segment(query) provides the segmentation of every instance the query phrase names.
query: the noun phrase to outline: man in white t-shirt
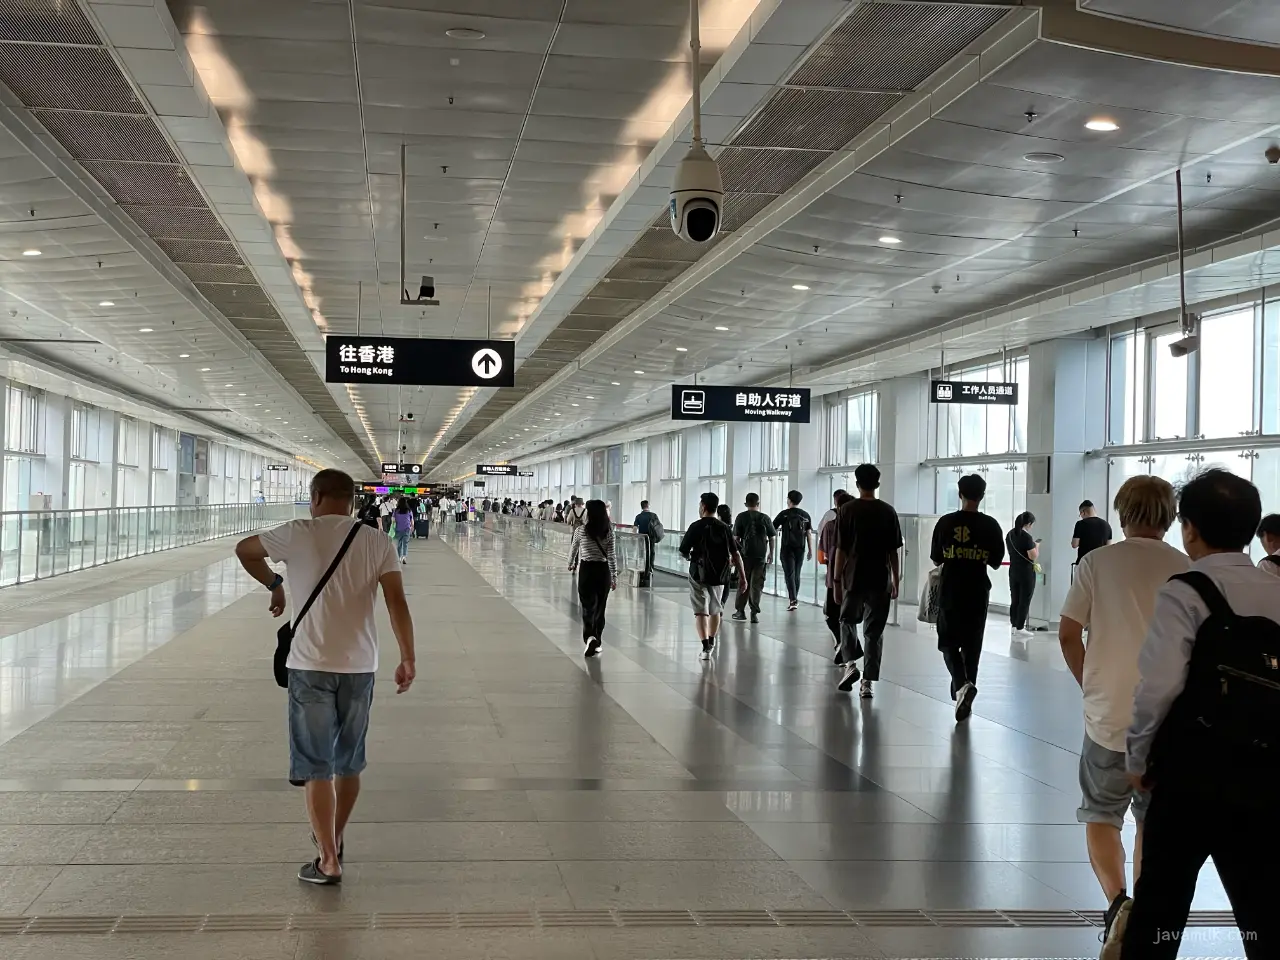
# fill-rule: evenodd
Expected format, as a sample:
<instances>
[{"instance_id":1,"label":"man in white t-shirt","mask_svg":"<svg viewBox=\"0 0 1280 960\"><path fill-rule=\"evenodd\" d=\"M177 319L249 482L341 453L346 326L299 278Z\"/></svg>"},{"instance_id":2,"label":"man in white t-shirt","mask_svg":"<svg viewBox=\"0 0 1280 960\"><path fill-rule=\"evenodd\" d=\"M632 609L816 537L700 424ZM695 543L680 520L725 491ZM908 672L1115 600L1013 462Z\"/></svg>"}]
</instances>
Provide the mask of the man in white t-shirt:
<instances>
[{"instance_id":1,"label":"man in white t-shirt","mask_svg":"<svg viewBox=\"0 0 1280 960\"><path fill-rule=\"evenodd\" d=\"M1158 593L1171 576L1189 570L1189 557L1163 541L1177 514L1172 485L1157 476L1136 476L1124 482L1113 501L1126 539L1091 551L1080 561L1060 618L1059 639L1067 665L1083 691L1086 734L1080 762L1080 778L1083 800L1076 817L1085 824L1089 857L1107 900L1103 960L1117 959L1131 903L1125 872L1126 856L1120 831L1131 806L1138 826L1133 868L1136 885L1141 861L1143 825L1150 794L1134 791L1126 771L1126 737L1133 717L1135 692L1139 679L1138 661Z\"/></svg>"},{"instance_id":2,"label":"man in white t-shirt","mask_svg":"<svg viewBox=\"0 0 1280 960\"><path fill-rule=\"evenodd\" d=\"M582 499L576 496L572 498L572 504L566 516L566 520L569 526L571 532L585 523L587 514L586 508Z\"/></svg>"},{"instance_id":3,"label":"man in white t-shirt","mask_svg":"<svg viewBox=\"0 0 1280 960\"><path fill-rule=\"evenodd\" d=\"M272 571L266 559L286 564L295 611L306 602L357 525L346 552L301 622L297 622L287 662L290 757L290 781L305 784L308 814L319 856L299 870L299 880L325 886L342 882L343 833L358 797L375 676L378 668L378 643L374 613L377 590L380 584L400 652L400 663L394 673L398 694L407 691L416 677L413 627L398 559L389 538L351 518L355 484L349 475L329 468L317 473L311 484L311 519L293 521L239 542L235 552L246 571L271 590L270 613L278 618L285 610L284 578Z\"/></svg>"}]
</instances>

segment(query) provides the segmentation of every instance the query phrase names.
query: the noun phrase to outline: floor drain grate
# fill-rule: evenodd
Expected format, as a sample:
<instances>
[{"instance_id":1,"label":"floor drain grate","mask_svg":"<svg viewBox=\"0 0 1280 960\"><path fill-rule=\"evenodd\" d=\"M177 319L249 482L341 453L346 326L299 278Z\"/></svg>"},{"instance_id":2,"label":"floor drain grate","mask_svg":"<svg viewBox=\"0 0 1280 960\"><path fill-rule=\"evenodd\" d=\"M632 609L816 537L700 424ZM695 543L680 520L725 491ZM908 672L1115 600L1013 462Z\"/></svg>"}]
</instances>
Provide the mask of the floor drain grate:
<instances>
[{"instance_id":1,"label":"floor drain grate","mask_svg":"<svg viewBox=\"0 0 1280 960\"><path fill-rule=\"evenodd\" d=\"M867 910L743 909L713 910L603 908L576 910L489 911L374 913L78 916L0 917L0 936L191 934L334 931L550 929L579 928L715 928L860 926L870 928L988 928L1101 927L1103 915L1098 911L889 909ZM1188 926L1234 928L1234 919L1230 911L1199 911L1190 915Z\"/></svg>"}]
</instances>

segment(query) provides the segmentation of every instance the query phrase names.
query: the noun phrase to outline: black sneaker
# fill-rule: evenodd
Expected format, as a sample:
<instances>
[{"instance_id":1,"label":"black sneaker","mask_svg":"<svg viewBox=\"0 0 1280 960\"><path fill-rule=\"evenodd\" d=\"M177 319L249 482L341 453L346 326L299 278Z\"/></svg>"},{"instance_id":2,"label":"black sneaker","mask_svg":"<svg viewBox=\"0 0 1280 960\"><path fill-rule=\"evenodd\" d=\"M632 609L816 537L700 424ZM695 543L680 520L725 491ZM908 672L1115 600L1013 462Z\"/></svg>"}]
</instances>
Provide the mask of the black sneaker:
<instances>
[{"instance_id":1,"label":"black sneaker","mask_svg":"<svg viewBox=\"0 0 1280 960\"><path fill-rule=\"evenodd\" d=\"M841 650L838 647L835 653L833 661L834 666L839 667L843 666L845 661Z\"/></svg>"},{"instance_id":2,"label":"black sneaker","mask_svg":"<svg viewBox=\"0 0 1280 960\"><path fill-rule=\"evenodd\" d=\"M856 663L850 663L847 667L842 677L837 686L837 689L842 692L850 692L854 684L859 680L861 675Z\"/></svg>"},{"instance_id":3,"label":"black sneaker","mask_svg":"<svg viewBox=\"0 0 1280 960\"><path fill-rule=\"evenodd\" d=\"M760 621L757 613L752 613L750 617L750 623L754 624L758 624Z\"/></svg>"},{"instance_id":4,"label":"black sneaker","mask_svg":"<svg viewBox=\"0 0 1280 960\"><path fill-rule=\"evenodd\" d=\"M1112 902L1104 914L1104 930L1100 937L1103 944L1100 960L1120 960L1122 944L1133 900L1125 893L1121 891Z\"/></svg>"},{"instance_id":5,"label":"black sneaker","mask_svg":"<svg viewBox=\"0 0 1280 960\"><path fill-rule=\"evenodd\" d=\"M732 620L741 622L745 622L747 618L745 614L741 612L734 612L731 616Z\"/></svg>"},{"instance_id":6,"label":"black sneaker","mask_svg":"<svg viewBox=\"0 0 1280 960\"><path fill-rule=\"evenodd\" d=\"M702 641L702 651L700 659L704 661L710 660L715 644L714 638L710 638Z\"/></svg>"},{"instance_id":7,"label":"black sneaker","mask_svg":"<svg viewBox=\"0 0 1280 960\"><path fill-rule=\"evenodd\" d=\"M789 601L788 612L795 612L798 608L798 601Z\"/></svg>"},{"instance_id":8,"label":"black sneaker","mask_svg":"<svg viewBox=\"0 0 1280 960\"><path fill-rule=\"evenodd\" d=\"M584 654L586 658L593 658L599 653L602 643L600 639L596 637L592 637L587 640Z\"/></svg>"},{"instance_id":9,"label":"black sneaker","mask_svg":"<svg viewBox=\"0 0 1280 960\"><path fill-rule=\"evenodd\" d=\"M972 710L972 704L977 694L977 687L971 683L965 683L958 692L955 713L955 721L960 722L965 721L970 717Z\"/></svg>"}]
</instances>

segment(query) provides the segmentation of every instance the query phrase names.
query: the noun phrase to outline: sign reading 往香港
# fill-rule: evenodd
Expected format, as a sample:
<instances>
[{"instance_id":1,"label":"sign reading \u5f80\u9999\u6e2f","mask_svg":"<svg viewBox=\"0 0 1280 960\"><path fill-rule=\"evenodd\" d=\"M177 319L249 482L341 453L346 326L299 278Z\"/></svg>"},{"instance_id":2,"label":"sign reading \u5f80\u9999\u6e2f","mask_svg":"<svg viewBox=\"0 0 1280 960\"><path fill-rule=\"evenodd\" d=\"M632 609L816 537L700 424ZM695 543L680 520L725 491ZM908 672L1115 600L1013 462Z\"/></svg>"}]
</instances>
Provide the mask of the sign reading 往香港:
<instances>
[{"instance_id":1,"label":"sign reading \u5f80\u9999\u6e2f","mask_svg":"<svg viewBox=\"0 0 1280 960\"><path fill-rule=\"evenodd\" d=\"M751 387L672 385L671 416L673 420L736 421L777 420L796 423L810 423L810 390L806 388L782 387Z\"/></svg>"},{"instance_id":2,"label":"sign reading \u5f80\u9999\u6e2f","mask_svg":"<svg viewBox=\"0 0 1280 960\"><path fill-rule=\"evenodd\" d=\"M514 341L331 335L326 337L326 383L485 387L514 387Z\"/></svg>"}]
</instances>

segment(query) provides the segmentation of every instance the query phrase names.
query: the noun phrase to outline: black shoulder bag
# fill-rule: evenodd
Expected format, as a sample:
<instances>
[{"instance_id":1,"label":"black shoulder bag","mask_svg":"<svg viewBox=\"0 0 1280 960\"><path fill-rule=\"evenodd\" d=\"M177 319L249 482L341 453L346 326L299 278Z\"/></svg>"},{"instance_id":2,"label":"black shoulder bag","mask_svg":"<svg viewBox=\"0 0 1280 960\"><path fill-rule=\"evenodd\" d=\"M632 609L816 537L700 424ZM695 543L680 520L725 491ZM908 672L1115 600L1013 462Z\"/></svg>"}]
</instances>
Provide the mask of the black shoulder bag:
<instances>
[{"instance_id":1,"label":"black shoulder bag","mask_svg":"<svg viewBox=\"0 0 1280 960\"><path fill-rule=\"evenodd\" d=\"M282 625L277 632L277 645L273 660L274 677L278 685L283 688L288 688L288 674L286 664L291 648L293 638L299 625L333 575L364 523L356 521L327 570L318 582L293 622Z\"/></svg>"}]
</instances>

